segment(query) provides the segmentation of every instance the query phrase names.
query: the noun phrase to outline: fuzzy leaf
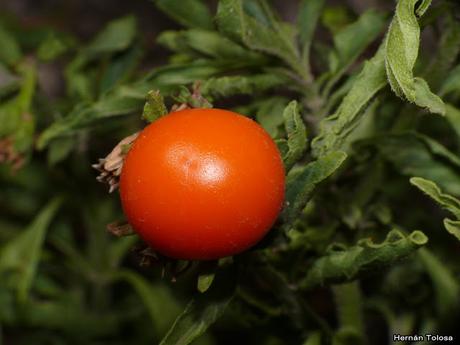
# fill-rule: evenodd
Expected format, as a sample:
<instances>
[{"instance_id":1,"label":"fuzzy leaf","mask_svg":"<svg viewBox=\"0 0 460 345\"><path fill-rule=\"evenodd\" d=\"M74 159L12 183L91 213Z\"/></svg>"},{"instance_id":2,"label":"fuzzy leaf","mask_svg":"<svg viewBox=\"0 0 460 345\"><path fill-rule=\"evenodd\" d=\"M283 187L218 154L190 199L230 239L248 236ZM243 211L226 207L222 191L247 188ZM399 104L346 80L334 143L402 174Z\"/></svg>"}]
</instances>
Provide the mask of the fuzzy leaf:
<instances>
[{"instance_id":1,"label":"fuzzy leaf","mask_svg":"<svg viewBox=\"0 0 460 345\"><path fill-rule=\"evenodd\" d=\"M431 92L429 86L425 80L421 78L415 77L414 80L414 84L416 100L416 104L421 107L426 108L430 110L430 112L445 115L446 111L446 107L444 103L440 97L435 94Z\"/></svg>"},{"instance_id":2,"label":"fuzzy leaf","mask_svg":"<svg viewBox=\"0 0 460 345\"><path fill-rule=\"evenodd\" d=\"M165 31L158 37L157 42L177 52L184 52L191 55L201 54L205 57L211 57L224 60L234 60L239 59L241 63L257 65L264 63L267 59L262 55L256 52L250 51L239 44L225 37L214 31L199 29L192 29L185 31Z\"/></svg>"},{"instance_id":3,"label":"fuzzy leaf","mask_svg":"<svg viewBox=\"0 0 460 345\"><path fill-rule=\"evenodd\" d=\"M447 210L455 216L457 220L444 219L443 223L446 229L449 233L453 235L460 241L460 200L448 194L443 193L439 187L432 181L418 177L413 177L415 178L411 178L410 182L417 187L435 201L443 208Z\"/></svg>"},{"instance_id":4,"label":"fuzzy leaf","mask_svg":"<svg viewBox=\"0 0 460 345\"><path fill-rule=\"evenodd\" d=\"M333 174L342 164L345 160L347 156L344 152L338 151L332 151L326 155L322 156L317 160L297 169L292 169L287 176L286 195L286 205L283 211L282 216L284 223L284 227L286 231L290 230L291 226L308 202L312 197L314 191L318 184Z\"/></svg>"},{"instance_id":5,"label":"fuzzy leaf","mask_svg":"<svg viewBox=\"0 0 460 345\"><path fill-rule=\"evenodd\" d=\"M364 239L359 241L357 245L346 249L342 249L331 250L330 254L321 257L312 264L305 277L300 284L301 288L306 289L333 283L338 283L355 280L362 273L375 271L390 265L414 252L417 249L427 243L428 239L424 233L416 230L407 236L396 230L392 230L388 234L385 240L381 243L375 243L370 239Z\"/></svg>"},{"instance_id":6,"label":"fuzzy leaf","mask_svg":"<svg viewBox=\"0 0 460 345\"><path fill-rule=\"evenodd\" d=\"M318 157L334 150L340 150L344 144L347 138L353 130L358 125L362 118L366 107L370 101L386 84L384 64L384 53L382 47L372 59L366 62L363 69L354 82L352 88L345 97L335 113L321 121L319 135L313 140L312 145L313 154Z\"/></svg>"},{"instance_id":7,"label":"fuzzy leaf","mask_svg":"<svg viewBox=\"0 0 460 345\"><path fill-rule=\"evenodd\" d=\"M230 38L242 42L251 49L273 55L281 59L302 77L307 78L306 72L300 60L300 54L295 44L293 28L286 23L282 23L275 19L268 6L263 0L259 1L251 0L247 1L237 0L223 0L219 2L218 11L216 19L218 26L220 32ZM251 7L257 10L248 11Z\"/></svg>"},{"instance_id":8,"label":"fuzzy leaf","mask_svg":"<svg viewBox=\"0 0 460 345\"><path fill-rule=\"evenodd\" d=\"M375 10L369 10L361 15L357 21L347 26L334 35L334 42L335 50L332 54L330 68L331 79L328 82L325 88L325 93L328 95L332 87L341 77L355 60L358 56L362 54L366 47L376 39L383 29L385 22L385 15Z\"/></svg>"},{"instance_id":9,"label":"fuzzy leaf","mask_svg":"<svg viewBox=\"0 0 460 345\"><path fill-rule=\"evenodd\" d=\"M147 101L145 104L142 116L147 122L152 122L162 116L167 114L168 111L164 103L163 97L159 91L149 91L147 97Z\"/></svg>"},{"instance_id":10,"label":"fuzzy leaf","mask_svg":"<svg viewBox=\"0 0 460 345\"><path fill-rule=\"evenodd\" d=\"M296 162L301 158L307 147L307 134L305 125L299 112L297 101L293 101L288 104L283 113L285 128L287 135L288 152L282 157L287 171L289 171Z\"/></svg>"},{"instance_id":11,"label":"fuzzy leaf","mask_svg":"<svg viewBox=\"0 0 460 345\"><path fill-rule=\"evenodd\" d=\"M204 4L202 0L154 0L155 5L166 14L179 23L187 27L193 28L212 29L213 25L212 17L206 4Z\"/></svg>"},{"instance_id":12,"label":"fuzzy leaf","mask_svg":"<svg viewBox=\"0 0 460 345\"><path fill-rule=\"evenodd\" d=\"M230 76L210 78L203 83L201 87L201 91L204 96L209 96L214 99L223 98L235 95L242 94L253 95L257 93L275 88L286 84L286 79L280 76L273 74L257 74L250 76Z\"/></svg>"},{"instance_id":13,"label":"fuzzy leaf","mask_svg":"<svg viewBox=\"0 0 460 345\"><path fill-rule=\"evenodd\" d=\"M387 74L392 90L399 96L422 107L426 107L430 112L444 114L445 110L442 100L430 91L428 84L420 78L414 78L413 70L418 56L419 45L420 41L420 28L417 19L416 13L418 0L400 0L397 5L396 9L396 13L390 25L388 33L385 42L385 62ZM418 9L420 9L419 14L424 13L429 5L429 2L424 1Z\"/></svg>"},{"instance_id":14,"label":"fuzzy leaf","mask_svg":"<svg viewBox=\"0 0 460 345\"><path fill-rule=\"evenodd\" d=\"M257 108L256 119L273 138L277 138L280 133L280 128L284 122L283 113L288 103L288 99L281 97L272 97L257 104L258 110ZM286 146L286 153L282 154L282 158L287 152L288 148L287 144L287 140L285 140Z\"/></svg>"},{"instance_id":15,"label":"fuzzy leaf","mask_svg":"<svg viewBox=\"0 0 460 345\"><path fill-rule=\"evenodd\" d=\"M460 200L448 194L444 194L438 186L432 181L419 177L414 177L410 179L411 184L413 184L439 204L439 205L447 210L453 214L456 218L460 220Z\"/></svg>"}]
</instances>

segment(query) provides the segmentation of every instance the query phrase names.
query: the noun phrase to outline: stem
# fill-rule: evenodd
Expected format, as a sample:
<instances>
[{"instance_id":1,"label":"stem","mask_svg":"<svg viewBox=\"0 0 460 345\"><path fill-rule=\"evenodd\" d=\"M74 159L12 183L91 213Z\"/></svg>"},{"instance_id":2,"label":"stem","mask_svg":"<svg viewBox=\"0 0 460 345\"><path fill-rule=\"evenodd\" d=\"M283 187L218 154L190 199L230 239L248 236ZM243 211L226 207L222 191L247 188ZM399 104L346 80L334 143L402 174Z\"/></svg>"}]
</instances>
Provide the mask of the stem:
<instances>
[{"instance_id":1,"label":"stem","mask_svg":"<svg viewBox=\"0 0 460 345\"><path fill-rule=\"evenodd\" d=\"M334 293L337 306L338 317L341 328L353 328L358 334L364 334L363 308L362 303L362 298L360 288L356 281L349 283L334 286L332 289Z\"/></svg>"}]
</instances>

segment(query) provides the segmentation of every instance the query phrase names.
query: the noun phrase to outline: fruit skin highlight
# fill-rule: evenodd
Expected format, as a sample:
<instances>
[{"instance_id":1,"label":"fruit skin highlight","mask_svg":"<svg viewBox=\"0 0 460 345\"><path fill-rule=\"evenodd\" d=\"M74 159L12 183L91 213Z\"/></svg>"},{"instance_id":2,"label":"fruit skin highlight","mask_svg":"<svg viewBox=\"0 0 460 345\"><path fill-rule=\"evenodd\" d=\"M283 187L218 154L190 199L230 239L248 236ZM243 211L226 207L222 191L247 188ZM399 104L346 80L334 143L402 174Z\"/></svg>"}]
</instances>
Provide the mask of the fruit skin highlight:
<instances>
[{"instance_id":1,"label":"fruit skin highlight","mask_svg":"<svg viewBox=\"0 0 460 345\"><path fill-rule=\"evenodd\" d=\"M285 172L281 156L274 142L265 130L253 120L233 112L219 109L188 109L169 114L148 125L134 142L125 159L120 180L120 192L123 210L129 222L144 241L156 251L166 256L178 259L202 260L215 259L240 253L256 244L271 228L282 208L285 189Z\"/></svg>"}]
</instances>

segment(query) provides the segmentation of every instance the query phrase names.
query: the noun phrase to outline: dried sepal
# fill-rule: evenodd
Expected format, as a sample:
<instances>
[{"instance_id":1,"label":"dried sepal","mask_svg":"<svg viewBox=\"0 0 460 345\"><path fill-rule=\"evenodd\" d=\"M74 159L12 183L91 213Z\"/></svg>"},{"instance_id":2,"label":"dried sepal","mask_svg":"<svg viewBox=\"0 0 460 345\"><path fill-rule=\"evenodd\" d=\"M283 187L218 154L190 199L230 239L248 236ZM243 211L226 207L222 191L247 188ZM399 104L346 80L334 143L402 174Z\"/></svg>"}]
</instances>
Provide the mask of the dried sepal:
<instances>
[{"instance_id":1,"label":"dried sepal","mask_svg":"<svg viewBox=\"0 0 460 345\"><path fill-rule=\"evenodd\" d=\"M123 165L124 159L131 145L139 135L139 131L121 140L111 152L107 157L99 159L99 161L97 164L93 164L92 167L100 172L99 176L96 178L99 182L109 184L109 193L112 193L118 187L119 183L119 178Z\"/></svg>"},{"instance_id":2,"label":"dried sepal","mask_svg":"<svg viewBox=\"0 0 460 345\"><path fill-rule=\"evenodd\" d=\"M0 139L0 164L4 163L12 165L11 166L14 172L18 170L23 166L25 160L24 156L17 151L14 146L13 140L8 137Z\"/></svg>"},{"instance_id":3,"label":"dried sepal","mask_svg":"<svg viewBox=\"0 0 460 345\"><path fill-rule=\"evenodd\" d=\"M135 231L131 225L126 221L116 221L107 225L107 231L113 235L117 237L122 237L131 235L135 234Z\"/></svg>"}]
</instances>

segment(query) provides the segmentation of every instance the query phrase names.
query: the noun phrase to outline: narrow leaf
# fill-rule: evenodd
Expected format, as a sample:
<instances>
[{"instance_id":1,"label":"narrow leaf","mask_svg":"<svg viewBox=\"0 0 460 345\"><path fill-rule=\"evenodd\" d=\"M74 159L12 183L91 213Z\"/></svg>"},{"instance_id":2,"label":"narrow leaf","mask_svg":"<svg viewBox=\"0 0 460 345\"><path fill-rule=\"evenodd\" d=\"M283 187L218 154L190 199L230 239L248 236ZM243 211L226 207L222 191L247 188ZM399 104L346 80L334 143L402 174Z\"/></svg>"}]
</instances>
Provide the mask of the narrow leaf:
<instances>
[{"instance_id":1,"label":"narrow leaf","mask_svg":"<svg viewBox=\"0 0 460 345\"><path fill-rule=\"evenodd\" d=\"M221 59L240 59L248 65L252 64L258 66L268 61L263 55L248 49L214 31L199 29L192 29L184 31L165 31L158 37L157 42L177 52L183 52L193 56L199 54L205 57L211 57Z\"/></svg>"},{"instance_id":2,"label":"narrow leaf","mask_svg":"<svg viewBox=\"0 0 460 345\"><path fill-rule=\"evenodd\" d=\"M414 84L416 100L417 105L421 107L426 108L430 110L430 112L445 115L446 111L446 107L444 103L440 97L430 91L430 89L427 83L424 79L416 77L414 80Z\"/></svg>"},{"instance_id":3,"label":"narrow leaf","mask_svg":"<svg viewBox=\"0 0 460 345\"><path fill-rule=\"evenodd\" d=\"M210 78L202 84L201 91L204 96L209 96L214 99L223 98L240 94L251 95L285 85L287 81L285 78L274 74L257 74L250 76L230 76Z\"/></svg>"},{"instance_id":4,"label":"narrow leaf","mask_svg":"<svg viewBox=\"0 0 460 345\"><path fill-rule=\"evenodd\" d=\"M365 109L369 102L386 84L384 61L384 52L381 47L374 57L370 60L366 62L363 69L354 82L352 88L345 97L335 113L321 121L319 134L312 143L313 154L318 157L334 150L340 150L344 144L348 136L361 120Z\"/></svg>"},{"instance_id":5,"label":"narrow leaf","mask_svg":"<svg viewBox=\"0 0 460 345\"><path fill-rule=\"evenodd\" d=\"M417 19L416 13L418 0L400 0L397 5L396 9L396 13L391 23L385 42L385 62L388 79L392 89L399 97L403 97L419 106L427 108L430 112L444 114L445 112L444 106L440 98L433 94L430 90L427 83L419 78L414 78L413 70L417 59L420 41L420 28ZM425 1L418 7L419 15L424 13L429 5L429 1Z\"/></svg>"},{"instance_id":6,"label":"narrow leaf","mask_svg":"<svg viewBox=\"0 0 460 345\"><path fill-rule=\"evenodd\" d=\"M302 57L304 65L310 70L310 51L314 33L325 2L324 0L302 0L300 4L299 13L297 20L297 26L299 29L299 38L302 49Z\"/></svg>"},{"instance_id":7,"label":"narrow leaf","mask_svg":"<svg viewBox=\"0 0 460 345\"><path fill-rule=\"evenodd\" d=\"M325 87L324 92L327 96L333 86L342 76L354 61L361 55L368 45L376 39L384 27L385 21L385 15L378 11L374 10L369 10L362 14L357 21L345 27L334 36L334 42L335 50L331 58L330 71L331 78Z\"/></svg>"},{"instance_id":8,"label":"narrow leaf","mask_svg":"<svg viewBox=\"0 0 460 345\"><path fill-rule=\"evenodd\" d=\"M344 152L338 151L334 151L321 157L317 160L297 169L292 169L287 176L286 197L286 205L282 215L284 223L284 227L286 231L290 230L293 223L311 198L315 189L318 184L333 174L342 164L345 160L347 156Z\"/></svg>"},{"instance_id":9,"label":"narrow leaf","mask_svg":"<svg viewBox=\"0 0 460 345\"><path fill-rule=\"evenodd\" d=\"M29 291L32 285L36 272L38 264L40 260L41 252L46 232L62 201L61 199L54 199L47 204L28 227L26 230L25 230L0 250L0 274L10 274L14 275L11 279L18 294L18 299L23 302L27 299Z\"/></svg>"},{"instance_id":10,"label":"narrow leaf","mask_svg":"<svg viewBox=\"0 0 460 345\"><path fill-rule=\"evenodd\" d=\"M395 263L397 261L411 254L420 247L427 243L428 239L424 233L416 230L407 236L396 230L392 230L388 234L385 240L381 243L375 243L370 239L364 239L359 241L357 245L346 249L339 249L331 250L331 253L320 258L312 264L305 277L300 283L300 287L304 289L309 289L327 284L338 283L355 280L363 273L376 271Z\"/></svg>"},{"instance_id":11,"label":"narrow leaf","mask_svg":"<svg viewBox=\"0 0 460 345\"><path fill-rule=\"evenodd\" d=\"M435 201L443 208L447 210L455 216L457 220L444 219L443 224L447 231L454 236L460 241L460 200L448 194L443 193L439 187L432 181L418 177L413 177L415 178L411 178L410 182L417 187Z\"/></svg>"},{"instance_id":12,"label":"narrow leaf","mask_svg":"<svg viewBox=\"0 0 460 345\"><path fill-rule=\"evenodd\" d=\"M213 27L212 17L208 8L202 0L154 0L157 7L177 22L185 26L193 28L212 29Z\"/></svg>"},{"instance_id":13,"label":"narrow leaf","mask_svg":"<svg viewBox=\"0 0 460 345\"><path fill-rule=\"evenodd\" d=\"M233 296L235 292L236 283L235 278L235 272L224 272L220 271L210 289L196 297L189 303L181 315L180 314L171 328L161 342L160 345L186 345L191 343L206 331L218 318L222 316L226 308Z\"/></svg>"},{"instance_id":14,"label":"narrow leaf","mask_svg":"<svg viewBox=\"0 0 460 345\"><path fill-rule=\"evenodd\" d=\"M134 289L142 300L143 304L149 313L152 323L158 333L164 334L174 319L180 312L180 305L167 287L157 284L152 284L147 281L140 275L132 271L122 270L117 273L115 278L128 282Z\"/></svg>"},{"instance_id":15,"label":"narrow leaf","mask_svg":"<svg viewBox=\"0 0 460 345\"><path fill-rule=\"evenodd\" d=\"M88 46L84 50L85 55L92 58L101 54L121 51L127 49L132 43L136 34L136 20L134 16L129 15L112 21L100 32L97 35Z\"/></svg>"},{"instance_id":16,"label":"narrow leaf","mask_svg":"<svg viewBox=\"0 0 460 345\"><path fill-rule=\"evenodd\" d=\"M292 101L284 110L283 115L287 137L288 152L283 156L283 160L287 171L289 171L296 162L301 158L307 147L307 134L305 125L300 115L298 107L298 103L296 101Z\"/></svg>"},{"instance_id":17,"label":"narrow leaf","mask_svg":"<svg viewBox=\"0 0 460 345\"><path fill-rule=\"evenodd\" d=\"M219 2L218 11L216 19L218 26L220 32L232 39L242 42L251 49L276 56L282 60L302 77L308 79L307 73L301 61L300 54L295 44L293 28L286 23L282 23L274 19L272 14L265 7L259 12L263 12L265 16L252 16L245 10L252 1L243 3L243 0L223 0Z\"/></svg>"},{"instance_id":18,"label":"narrow leaf","mask_svg":"<svg viewBox=\"0 0 460 345\"><path fill-rule=\"evenodd\" d=\"M410 132L406 133L389 135L381 135L375 138L367 140L363 140L359 145L368 146L366 145L375 146L384 157L393 164L400 173L407 176L418 176L432 180L456 195L460 195L460 177L457 172L460 168L460 158L435 141L425 136Z\"/></svg>"},{"instance_id":19,"label":"narrow leaf","mask_svg":"<svg viewBox=\"0 0 460 345\"><path fill-rule=\"evenodd\" d=\"M418 255L433 283L435 290L437 306L439 311L442 315L451 315L451 313L459 303L460 291L460 287L458 282L443 262L442 262L426 248L421 248L418 253Z\"/></svg>"},{"instance_id":20,"label":"narrow leaf","mask_svg":"<svg viewBox=\"0 0 460 345\"><path fill-rule=\"evenodd\" d=\"M419 177L414 177L410 179L411 183L422 191L439 204L439 205L447 210L460 220L460 200L448 194L443 193L439 187L432 181Z\"/></svg>"}]
</instances>

